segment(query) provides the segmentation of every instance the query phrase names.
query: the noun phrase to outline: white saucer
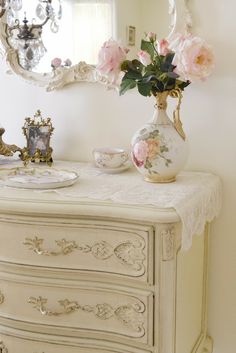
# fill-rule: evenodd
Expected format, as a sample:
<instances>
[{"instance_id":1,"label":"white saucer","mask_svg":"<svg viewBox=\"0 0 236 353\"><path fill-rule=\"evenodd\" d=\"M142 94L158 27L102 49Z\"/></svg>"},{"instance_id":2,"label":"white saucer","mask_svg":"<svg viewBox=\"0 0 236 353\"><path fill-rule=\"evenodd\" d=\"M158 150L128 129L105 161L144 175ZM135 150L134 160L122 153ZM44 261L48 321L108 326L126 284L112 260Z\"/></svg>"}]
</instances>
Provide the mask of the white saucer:
<instances>
[{"instance_id":1,"label":"white saucer","mask_svg":"<svg viewBox=\"0 0 236 353\"><path fill-rule=\"evenodd\" d=\"M13 168L7 171L3 180L3 184L7 186L18 188L31 189L52 189L66 187L74 184L80 176L76 172L67 170L63 170L51 168L35 168L19 167L17 168Z\"/></svg>"},{"instance_id":2,"label":"white saucer","mask_svg":"<svg viewBox=\"0 0 236 353\"><path fill-rule=\"evenodd\" d=\"M125 171L129 169L129 168L133 165L129 162L119 167L113 168L101 167L97 167L96 165L96 168L100 170L102 172L108 174L117 174Z\"/></svg>"}]
</instances>

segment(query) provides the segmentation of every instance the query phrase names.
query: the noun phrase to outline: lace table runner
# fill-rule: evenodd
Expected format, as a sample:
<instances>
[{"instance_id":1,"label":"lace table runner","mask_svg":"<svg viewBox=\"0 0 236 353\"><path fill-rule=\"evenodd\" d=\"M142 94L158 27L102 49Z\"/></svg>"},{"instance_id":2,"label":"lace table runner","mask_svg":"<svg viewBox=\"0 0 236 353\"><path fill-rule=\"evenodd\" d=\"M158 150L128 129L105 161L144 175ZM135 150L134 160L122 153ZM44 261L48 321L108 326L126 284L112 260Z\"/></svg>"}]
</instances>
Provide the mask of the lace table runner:
<instances>
[{"instance_id":1,"label":"lace table runner","mask_svg":"<svg viewBox=\"0 0 236 353\"><path fill-rule=\"evenodd\" d=\"M71 187L51 190L35 191L33 192L54 192L63 197L77 199L85 198L103 201L112 201L120 204L141 205L149 205L164 209L169 208L174 208L180 217L182 224L182 249L186 250L191 247L193 234L201 234L204 230L205 223L214 219L219 213L221 206L221 182L218 176L208 173L183 171L178 176L176 182L165 184L150 183L143 181L142 176L135 170L131 168L125 172L118 174L107 174L90 164L71 162L56 162L53 167L77 171L80 176L78 182Z\"/></svg>"}]
</instances>

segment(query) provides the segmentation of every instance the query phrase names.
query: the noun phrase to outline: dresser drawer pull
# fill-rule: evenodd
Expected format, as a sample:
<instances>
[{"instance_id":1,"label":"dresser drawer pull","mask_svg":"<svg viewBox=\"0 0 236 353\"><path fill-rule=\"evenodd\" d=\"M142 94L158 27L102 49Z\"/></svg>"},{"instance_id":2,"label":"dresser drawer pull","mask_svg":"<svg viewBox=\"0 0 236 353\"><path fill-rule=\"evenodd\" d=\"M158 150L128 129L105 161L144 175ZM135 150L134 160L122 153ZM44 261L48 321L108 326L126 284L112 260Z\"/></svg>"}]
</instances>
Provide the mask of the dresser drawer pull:
<instances>
[{"instance_id":1,"label":"dresser drawer pull","mask_svg":"<svg viewBox=\"0 0 236 353\"><path fill-rule=\"evenodd\" d=\"M43 249L43 245L44 239L36 237L33 238L26 238L23 244L27 246L29 250L31 250L39 255L54 256L71 254L75 250L79 251L83 253L89 253L94 257L99 260L106 260L114 256L120 263L127 266L131 268L135 271L141 271L145 274L146 268L145 270L144 262L146 258L143 251L145 247L145 241L133 241L135 242L128 241L122 242L115 246L110 245L108 242L104 241L97 242L91 245L85 244L79 245L74 241L68 241L65 239L55 240L56 245L59 247L59 251L52 251Z\"/></svg>"},{"instance_id":2,"label":"dresser drawer pull","mask_svg":"<svg viewBox=\"0 0 236 353\"><path fill-rule=\"evenodd\" d=\"M4 344L3 341L0 341L0 353L8 353L8 350Z\"/></svg>"},{"instance_id":3,"label":"dresser drawer pull","mask_svg":"<svg viewBox=\"0 0 236 353\"><path fill-rule=\"evenodd\" d=\"M78 249L78 246L75 241L68 241L64 239L58 240L55 241L57 246L59 247L59 251L52 251L43 249L42 244L43 246L44 239L38 238L39 237L35 237L33 238L26 238L23 244L27 246L28 248L34 252L39 255L54 256L63 255L67 255L71 253L76 249Z\"/></svg>"},{"instance_id":4,"label":"dresser drawer pull","mask_svg":"<svg viewBox=\"0 0 236 353\"><path fill-rule=\"evenodd\" d=\"M2 292L0 290L0 304L3 304L5 299L5 298ZM0 352L1 353L1 350Z\"/></svg>"},{"instance_id":5,"label":"dresser drawer pull","mask_svg":"<svg viewBox=\"0 0 236 353\"><path fill-rule=\"evenodd\" d=\"M82 305L75 301L69 301L68 299L60 300L58 302L61 308L59 311L54 311L47 309L46 305L48 300L39 296L38 298L32 297L28 298L28 303L33 304L33 308L40 312L42 316L59 316L81 311L92 314L97 318L103 320L108 320L112 318L116 319L124 325L135 331L139 333L141 337L145 335L144 322L144 316L146 309L145 304L138 299L135 304L125 304L114 307L109 304L105 303L93 305Z\"/></svg>"}]
</instances>

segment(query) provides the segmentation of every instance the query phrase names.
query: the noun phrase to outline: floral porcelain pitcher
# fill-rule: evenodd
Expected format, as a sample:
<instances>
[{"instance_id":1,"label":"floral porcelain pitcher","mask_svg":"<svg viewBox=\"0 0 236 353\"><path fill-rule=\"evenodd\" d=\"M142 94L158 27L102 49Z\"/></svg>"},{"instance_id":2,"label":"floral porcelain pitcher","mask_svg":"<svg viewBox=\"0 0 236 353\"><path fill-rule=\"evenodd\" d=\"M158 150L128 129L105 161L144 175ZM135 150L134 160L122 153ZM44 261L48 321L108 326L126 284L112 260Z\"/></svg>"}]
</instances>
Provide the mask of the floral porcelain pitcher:
<instances>
[{"instance_id":1,"label":"floral porcelain pitcher","mask_svg":"<svg viewBox=\"0 0 236 353\"><path fill-rule=\"evenodd\" d=\"M153 96L157 98L156 110L152 122L147 124L136 133L132 140L132 158L136 167L143 175L145 180L151 182L171 182L175 180L177 174L183 167L187 158L187 145L179 116L182 93L186 87L195 81L200 80L204 81L212 72L214 68L214 55L211 47L202 38L195 36L187 30L185 34L175 33L170 37L158 40L156 33L152 32L147 33L146 38L141 40L141 49L132 60L127 57L128 49L111 39L104 43L99 53L97 69L99 74L104 76L105 82L112 87L117 84L121 95L132 89L136 88L141 95L147 97ZM174 114L174 120L172 123L166 113L168 95L178 98L178 104Z\"/></svg>"},{"instance_id":2,"label":"floral porcelain pitcher","mask_svg":"<svg viewBox=\"0 0 236 353\"><path fill-rule=\"evenodd\" d=\"M157 94L156 97L157 103L155 107L156 109L152 121L146 124L136 132L131 142L132 150L132 159L136 167L143 176L145 180L150 182L165 183L175 181L176 176L178 173L184 166L187 160L188 148L184 132L182 128L182 124L180 120L179 113L182 95L180 90L176 89L177 90L165 91ZM173 115L174 121L172 122L167 115L166 111L167 105L167 97L169 96L178 98L178 104Z\"/></svg>"}]
</instances>

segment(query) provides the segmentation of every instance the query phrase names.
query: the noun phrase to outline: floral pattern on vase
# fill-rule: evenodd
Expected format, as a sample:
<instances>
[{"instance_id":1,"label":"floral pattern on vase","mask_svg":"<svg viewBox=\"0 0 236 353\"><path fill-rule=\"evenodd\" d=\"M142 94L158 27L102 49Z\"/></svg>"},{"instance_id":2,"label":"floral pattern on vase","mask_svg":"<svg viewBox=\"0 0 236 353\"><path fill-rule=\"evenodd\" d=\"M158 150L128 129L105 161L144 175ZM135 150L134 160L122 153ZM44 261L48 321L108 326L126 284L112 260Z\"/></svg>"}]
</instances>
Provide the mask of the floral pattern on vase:
<instances>
[{"instance_id":1,"label":"floral pattern on vase","mask_svg":"<svg viewBox=\"0 0 236 353\"><path fill-rule=\"evenodd\" d=\"M132 157L134 162L137 167L141 167L144 166L144 168L148 169L151 174L152 171L153 163L157 157L159 158L163 158L167 167L171 162L172 164L172 160L165 157L165 152L169 151L164 138L157 129L150 133L146 127L139 132L142 133L147 134L147 139L142 139L145 137L137 138L137 142L133 145Z\"/></svg>"},{"instance_id":2,"label":"floral pattern on vase","mask_svg":"<svg viewBox=\"0 0 236 353\"><path fill-rule=\"evenodd\" d=\"M143 175L146 181L155 182L169 182L174 181L177 174L183 167L187 158L187 142L180 133L175 125L168 117L166 113L166 109L167 105L166 100L169 92L164 92L157 95L157 108L154 114L152 122L148 123L141 128L134 136L131 143L132 150L131 154L133 162L136 167Z\"/></svg>"}]
</instances>

